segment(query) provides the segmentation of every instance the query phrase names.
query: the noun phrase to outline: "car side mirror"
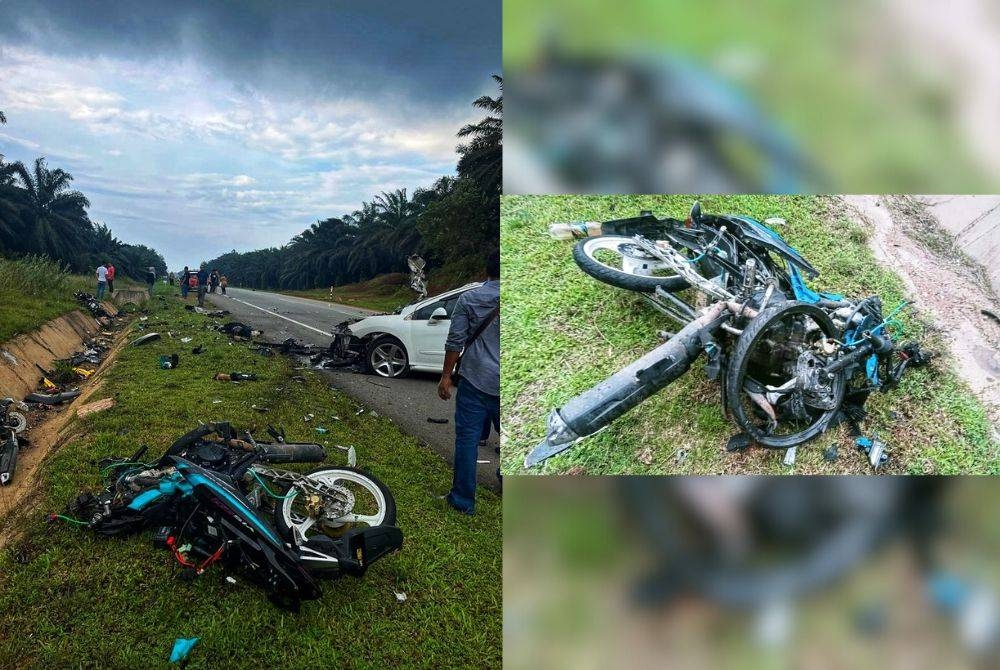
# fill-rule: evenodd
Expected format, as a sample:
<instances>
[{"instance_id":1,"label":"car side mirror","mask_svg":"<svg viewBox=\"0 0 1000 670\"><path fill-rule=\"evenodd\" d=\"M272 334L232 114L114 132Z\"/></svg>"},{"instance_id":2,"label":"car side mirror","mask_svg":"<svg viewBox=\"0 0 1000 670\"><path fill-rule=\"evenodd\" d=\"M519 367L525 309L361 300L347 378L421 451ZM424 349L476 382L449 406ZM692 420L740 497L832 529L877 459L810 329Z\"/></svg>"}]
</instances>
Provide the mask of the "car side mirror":
<instances>
[{"instance_id":1,"label":"car side mirror","mask_svg":"<svg viewBox=\"0 0 1000 670\"><path fill-rule=\"evenodd\" d=\"M430 319L435 321L448 319L448 314L446 309L442 307L439 307L433 311L430 317Z\"/></svg>"}]
</instances>

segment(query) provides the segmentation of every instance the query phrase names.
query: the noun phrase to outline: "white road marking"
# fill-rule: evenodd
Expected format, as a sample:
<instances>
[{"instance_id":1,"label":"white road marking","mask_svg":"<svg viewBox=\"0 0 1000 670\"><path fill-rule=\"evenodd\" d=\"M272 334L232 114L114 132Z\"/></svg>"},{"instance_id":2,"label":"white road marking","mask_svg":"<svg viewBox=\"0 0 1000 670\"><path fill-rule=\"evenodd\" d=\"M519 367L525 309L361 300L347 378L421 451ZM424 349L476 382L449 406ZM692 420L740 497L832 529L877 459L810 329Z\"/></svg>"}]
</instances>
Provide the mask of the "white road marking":
<instances>
[{"instance_id":1,"label":"white road marking","mask_svg":"<svg viewBox=\"0 0 1000 670\"><path fill-rule=\"evenodd\" d=\"M280 314L269 309L264 308L234 297L232 296L226 296L231 299L269 314L293 323L302 327L309 329L327 336L332 336L332 332L322 330Z\"/></svg>"}]
</instances>

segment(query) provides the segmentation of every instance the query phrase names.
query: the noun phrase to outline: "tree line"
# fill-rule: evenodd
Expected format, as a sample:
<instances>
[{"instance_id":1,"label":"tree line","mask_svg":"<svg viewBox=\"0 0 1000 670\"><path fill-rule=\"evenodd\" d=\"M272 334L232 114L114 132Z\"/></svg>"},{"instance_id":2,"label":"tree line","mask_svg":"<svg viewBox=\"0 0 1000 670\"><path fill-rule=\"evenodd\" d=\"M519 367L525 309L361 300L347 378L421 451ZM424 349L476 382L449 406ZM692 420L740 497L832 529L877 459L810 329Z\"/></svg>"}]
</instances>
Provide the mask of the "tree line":
<instances>
[{"instance_id":1,"label":"tree line","mask_svg":"<svg viewBox=\"0 0 1000 670\"><path fill-rule=\"evenodd\" d=\"M6 162L0 154L0 255L15 258L38 255L48 257L73 273L87 273L106 261L114 264L119 274L142 281L148 267L153 266L159 274L166 273L166 265L162 256L153 249L141 244L126 244L117 239L106 225L91 221L86 210L90 204L85 195L71 187L73 176L60 168L50 169L43 158L36 159L30 167L21 162ZM6 123L6 117L0 111L0 123Z\"/></svg>"},{"instance_id":2,"label":"tree line","mask_svg":"<svg viewBox=\"0 0 1000 670\"><path fill-rule=\"evenodd\" d=\"M448 265L456 276L478 274L489 251L497 245L499 236L499 202L502 185L502 77L493 75L500 95L480 97L472 103L487 114L480 122L464 126L456 133L460 139L456 176L442 176L430 187L417 189L410 195L406 189L380 193L351 213L318 221L282 246L246 252L232 251L206 262L209 268L217 268L235 285L261 289L308 289L363 281L387 272L407 272L406 257L417 252L428 261L428 269Z\"/></svg>"}]
</instances>

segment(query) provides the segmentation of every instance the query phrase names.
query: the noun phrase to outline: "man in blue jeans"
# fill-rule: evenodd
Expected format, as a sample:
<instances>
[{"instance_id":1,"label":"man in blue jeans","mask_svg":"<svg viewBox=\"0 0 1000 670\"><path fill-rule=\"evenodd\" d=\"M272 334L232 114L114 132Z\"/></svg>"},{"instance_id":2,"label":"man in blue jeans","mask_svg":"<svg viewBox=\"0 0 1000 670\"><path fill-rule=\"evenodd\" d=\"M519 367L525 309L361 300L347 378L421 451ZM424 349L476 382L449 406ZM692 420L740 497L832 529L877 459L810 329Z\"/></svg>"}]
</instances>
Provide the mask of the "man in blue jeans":
<instances>
[{"instance_id":1,"label":"man in blue jeans","mask_svg":"<svg viewBox=\"0 0 1000 670\"><path fill-rule=\"evenodd\" d=\"M457 302L451 316L451 325L445 347L446 355L437 395L444 400L450 400L454 387L452 376L460 355L461 359L457 389L455 420L456 431L453 486L445 500L455 509L470 515L474 513L477 476L478 445L487 419L499 426L500 403L499 392L500 367L499 320L500 254L498 249L489 256L486 269L488 279L482 286L464 293Z\"/></svg>"}]
</instances>

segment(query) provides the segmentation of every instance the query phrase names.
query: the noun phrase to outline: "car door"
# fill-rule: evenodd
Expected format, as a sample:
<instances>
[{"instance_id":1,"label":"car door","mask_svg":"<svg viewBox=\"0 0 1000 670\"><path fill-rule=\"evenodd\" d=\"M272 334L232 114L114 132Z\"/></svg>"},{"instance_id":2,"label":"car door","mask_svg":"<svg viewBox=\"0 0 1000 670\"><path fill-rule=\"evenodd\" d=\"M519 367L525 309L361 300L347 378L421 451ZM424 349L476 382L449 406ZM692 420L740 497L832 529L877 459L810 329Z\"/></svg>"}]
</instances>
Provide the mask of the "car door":
<instances>
[{"instance_id":1,"label":"car door","mask_svg":"<svg viewBox=\"0 0 1000 670\"><path fill-rule=\"evenodd\" d=\"M410 321L411 346L409 348L411 366L439 369L443 366L445 353L445 344L450 326L450 317L460 296L464 291L445 296L423 305L412 313ZM432 319L431 315L439 308L444 308L449 318L439 319Z\"/></svg>"}]
</instances>

